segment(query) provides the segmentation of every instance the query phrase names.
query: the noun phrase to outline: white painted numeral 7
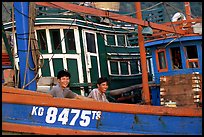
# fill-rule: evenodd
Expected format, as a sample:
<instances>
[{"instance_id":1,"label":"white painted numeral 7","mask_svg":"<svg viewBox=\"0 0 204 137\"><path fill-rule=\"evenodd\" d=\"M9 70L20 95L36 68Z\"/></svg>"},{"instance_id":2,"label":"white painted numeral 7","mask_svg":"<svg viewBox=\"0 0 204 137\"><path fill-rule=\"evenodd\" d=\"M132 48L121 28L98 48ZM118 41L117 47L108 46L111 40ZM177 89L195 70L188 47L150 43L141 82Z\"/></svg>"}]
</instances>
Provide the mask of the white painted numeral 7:
<instances>
[{"instance_id":1,"label":"white painted numeral 7","mask_svg":"<svg viewBox=\"0 0 204 137\"><path fill-rule=\"evenodd\" d=\"M80 111L81 110L76 109L72 109L70 113L77 113L75 115L72 119L69 125L75 125L75 123L78 117L79 117Z\"/></svg>"},{"instance_id":2,"label":"white painted numeral 7","mask_svg":"<svg viewBox=\"0 0 204 137\"><path fill-rule=\"evenodd\" d=\"M91 111L87 110L83 110L81 116L82 121L81 119L80 124L80 125L86 127L84 126L88 126L90 123L90 116L86 116L91 114Z\"/></svg>"}]
</instances>

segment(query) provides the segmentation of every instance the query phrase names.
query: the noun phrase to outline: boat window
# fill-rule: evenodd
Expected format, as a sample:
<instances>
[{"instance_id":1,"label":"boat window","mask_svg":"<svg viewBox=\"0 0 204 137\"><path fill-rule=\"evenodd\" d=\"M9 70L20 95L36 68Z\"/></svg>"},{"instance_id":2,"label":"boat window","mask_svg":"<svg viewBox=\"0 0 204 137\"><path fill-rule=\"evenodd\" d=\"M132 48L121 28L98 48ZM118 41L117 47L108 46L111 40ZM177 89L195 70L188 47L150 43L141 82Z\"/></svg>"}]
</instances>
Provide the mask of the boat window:
<instances>
[{"instance_id":1,"label":"boat window","mask_svg":"<svg viewBox=\"0 0 204 137\"><path fill-rule=\"evenodd\" d=\"M74 34L74 30L72 29L64 29L64 34L66 47L65 45L66 49L66 51L72 50L76 50L75 41Z\"/></svg>"},{"instance_id":2,"label":"boat window","mask_svg":"<svg viewBox=\"0 0 204 137\"><path fill-rule=\"evenodd\" d=\"M124 75L128 75L129 74L128 67L128 61L122 61L120 62L121 74Z\"/></svg>"},{"instance_id":3,"label":"boat window","mask_svg":"<svg viewBox=\"0 0 204 137\"><path fill-rule=\"evenodd\" d=\"M52 44L53 49L53 53L62 53L61 49L61 45L60 30L58 29L50 29L51 44Z\"/></svg>"},{"instance_id":4,"label":"boat window","mask_svg":"<svg viewBox=\"0 0 204 137\"><path fill-rule=\"evenodd\" d=\"M160 49L156 51L156 55L157 53L156 57L157 63L158 71L161 72L167 71L167 66L166 57L166 53L165 49Z\"/></svg>"},{"instance_id":5,"label":"boat window","mask_svg":"<svg viewBox=\"0 0 204 137\"><path fill-rule=\"evenodd\" d=\"M49 60L50 59L43 59L44 63L44 64L41 70L42 72L42 77L52 76L51 75L50 67Z\"/></svg>"},{"instance_id":6,"label":"boat window","mask_svg":"<svg viewBox=\"0 0 204 137\"><path fill-rule=\"evenodd\" d=\"M172 60L172 68L175 69L182 69L182 63L180 49L179 47L173 47L175 48L170 48L171 54L172 59L171 57Z\"/></svg>"},{"instance_id":7,"label":"boat window","mask_svg":"<svg viewBox=\"0 0 204 137\"><path fill-rule=\"evenodd\" d=\"M139 68L140 67L138 63L139 60L131 60L130 63L131 70L131 74L136 74L140 73Z\"/></svg>"},{"instance_id":8,"label":"boat window","mask_svg":"<svg viewBox=\"0 0 204 137\"><path fill-rule=\"evenodd\" d=\"M107 35L107 45L116 45L115 39L115 35Z\"/></svg>"},{"instance_id":9,"label":"boat window","mask_svg":"<svg viewBox=\"0 0 204 137\"><path fill-rule=\"evenodd\" d=\"M126 45L125 42L125 35L117 35L117 38L118 46L125 46Z\"/></svg>"},{"instance_id":10,"label":"boat window","mask_svg":"<svg viewBox=\"0 0 204 137\"><path fill-rule=\"evenodd\" d=\"M187 58L186 63L188 68L198 68L199 67L198 62L198 57L197 50L196 46L186 46L185 49Z\"/></svg>"},{"instance_id":11,"label":"boat window","mask_svg":"<svg viewBox=\"0 0 204 137\"><path fill-rule=\"evenodd\" d=\"M95 44L95 38L94 34L88 33L86 31L86 35L87 47L88 52L95 53L96 53L96 44L95 46L96 42Z\"/></svg>"},{"instance_id":12,"label":"boat window","mask_svg":"<svg viewBox=\"0 0 204 137\"><path fill-rule=\"evenodd\" d=\"M140 63L139 64L140 60L130 59L132 60L111 60L109 61L110 65L109 63L110 71L109 69L110 73L108 74L113 75L130 75L141 74Z\"/></svg>"},{"instance_id":13,"label":"boat window","mask_svg":"<svg viewBox=\"0 0 204 137\"><path fill-rule=\"evenodd\" d=\"M42 52L47 50L47 43L46 34L45 30L37 30L37 34L38 44L40 51Z\"/></svg>"},{"instance_id":14,"label":"boat window","mask_svg":"<svg viewBox=\"0 0 204 137\"><path fill-rule=\"evenodd\" d=\"M119 74L118 67L118 61L110 61L111 74Z\"/></svg>"}]
</instances>

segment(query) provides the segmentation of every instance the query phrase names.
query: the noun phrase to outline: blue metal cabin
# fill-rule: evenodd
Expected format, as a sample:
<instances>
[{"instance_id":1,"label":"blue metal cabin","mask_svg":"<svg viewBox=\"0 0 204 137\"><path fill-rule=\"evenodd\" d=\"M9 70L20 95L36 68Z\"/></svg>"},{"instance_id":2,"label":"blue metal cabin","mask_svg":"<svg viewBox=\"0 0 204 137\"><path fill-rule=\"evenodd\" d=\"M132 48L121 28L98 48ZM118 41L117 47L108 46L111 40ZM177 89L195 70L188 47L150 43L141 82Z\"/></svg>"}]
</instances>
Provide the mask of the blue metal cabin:
<instances>
[{"instance_id":1,"label":"blue metal cabin","mask_svg":"<svg viewBox=\"0 0 204 137\"><path fill-rule=\"evenodd\" d=\"M161 40L157 40L145 43L146 47L150 48L152 56L152 60L154 68L153 67L154 73L154 78L153 78L156 84L160 84L161 77L168 76L179 76L183 74L198 74L202 75L202 36L196 35L198 36L186 36L178 38L169 38ZM159 105L161 104L160 99L161 101L161 92L159 88L157 88L152 91L152 101L154 105ZM185 86L184 89L185 91Z\"/></svg>"}]
</instances>

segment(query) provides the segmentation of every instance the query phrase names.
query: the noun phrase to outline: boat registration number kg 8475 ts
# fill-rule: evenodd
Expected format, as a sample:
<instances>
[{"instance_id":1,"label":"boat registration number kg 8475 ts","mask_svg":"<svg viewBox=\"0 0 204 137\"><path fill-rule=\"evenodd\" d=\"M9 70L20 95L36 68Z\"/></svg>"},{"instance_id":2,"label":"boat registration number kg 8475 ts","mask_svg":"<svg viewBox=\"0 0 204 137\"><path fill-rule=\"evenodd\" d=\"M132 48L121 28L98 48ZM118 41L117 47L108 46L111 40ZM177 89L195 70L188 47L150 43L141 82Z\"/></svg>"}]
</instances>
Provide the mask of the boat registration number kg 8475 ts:
<instances>
[{"instance_id":1,"label":"boat registration number kg 8475 ts","mask_svg":"<svg viewBox=\"0 0 204 137\"><path fill-rule=\"evenodd\" d=\"M46 109L43 107L41 107L33 106L31 114L33 116L40 116L38 117L44 116L45 118L45 122L49 124L53 124L57 121L61 122L62 125L65 125L70 124L68 125L73 126L77 123L75 122L78 121L80 126L85 127L89 126L91 120L99 120L101 116L101 111L85 110L76 109L64 108L63 108L61 112L58 108L54 107L48 107L48 109Z\"/></svg>"}]
</instances>

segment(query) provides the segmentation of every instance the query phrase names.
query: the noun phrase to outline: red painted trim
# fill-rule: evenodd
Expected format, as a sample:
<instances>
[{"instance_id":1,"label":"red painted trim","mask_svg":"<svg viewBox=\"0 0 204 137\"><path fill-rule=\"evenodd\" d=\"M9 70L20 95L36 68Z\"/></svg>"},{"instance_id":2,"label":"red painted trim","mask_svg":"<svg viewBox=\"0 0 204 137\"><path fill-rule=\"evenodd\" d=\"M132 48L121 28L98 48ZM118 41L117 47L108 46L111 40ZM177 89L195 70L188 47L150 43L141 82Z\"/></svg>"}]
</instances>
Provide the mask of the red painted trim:
<instances>
[{"instance_id":1,"label":"red painted trim","mask_svg":"<svg viewBox=\"0 0 204 137\"><path fill-rule=\"evenodd\" d=\"M94 16L107 17L111 19L118 20L135 24L143 26L148 26L148 22L141 19L133 18L132 17L119 14L114 13L107 11L96 9L84 6L80 6L76 4L67 3L63 2L34 2L38 5L52 7L56 8L60 8L68 10L79 13L94 15ZM173 27L169 27L165 25L155 23L151 22L150 21L150 26L153 28L166 31L168 32L181 34L185 34L185 31L181 29L177 29L176 33Z\"/></svg>"},{"instance_id":2,"label":"red painted trim","mask_svg":"<svg viewBox=\"0 0 204 137\"><path fill-rule=\"evenodd\" d=\"M202 108L173 108L161 106L140 105L136 104L113 103L102 102L86 100L73 99L63 98L54 98L49 95L45 94L44 93L40 94L36 92L32 92L27 94L23 93L26 92L25 90L2 86L2 103L11 103L18 104L33 105L46 106L50 106L66 108L68 107L73 108L84 109L93 110L97 110L111 112L127 113L136 114L142 114L159 115L180 116L189 116L202 117Z\"/></svg>"},{"instance_id":3,"label":"red painted trim","mask_svg":"<svg viewBox=\"0 0 204 137\"><path fill-rule=\"evenodd\" d=\"M147 65L146 56L146 52L144 44L144 38L142 34L142 29L143 29L141 25L138 25L138 41L140 52L140 58L142 70L142 85L143 87L142 98L145 102L146 104L150 105L151 103L150 98L150 94L148 82L148 78ZM140 2L135 2L135 7L136 11L140 11L138 12L137 12L136 16L137 18L142 20L141 6Z\"/></svg>"},{"instance_id":4,"label":"red painted trim","mask_svg":"<svg viewBox=\"0 0 204 137\"><path fill-rule=\"evenodd\" d=\"M113 132L105 132L95 131L75 130L63 128L56 128L46 127L38 126L34 126L19 124L10 123L6 122L2 122L2 131L4 131L18 132L27 133L40 134L49 135L47 134L52 135L134 135L130 133Z\"/></svg>"},{"instance_id":5,"label":"red painted trim","mask_svg":"<svg viewBox=\"0 0 204 137\"><path fill-rule=\"evenodd\" d=\"M198 59L186 59L186 67L189 68L190 68L190 67L189 63L192 62L196 62L198 64L198 68L200 68L199 62Z\"/></svg>"},{"instance_id":6,"label":"red painted trim","mask_svg":"<svg viewBox=\"0 0 204 137\"><path fill-rule=\"evenodd\" d=\"M2 53L2 66L12 65L11 64L11 60L10 62L9 55L6 53Z\"/></svg>"},{"instance_id":7,"label":"red painted trim","mask_svg":"<svg viewBox=\"0 0 204 137\"><path fill-rule=\"evenodd\" d=\"M155 51L156 53L156 63L158 71L159 72L167 72L168 71L168 67L167 63L168 64L166 56L166 52L165 49L159 49ZM159 52L164 52L165 59L166 65L166 68L160 69L159 58L159 54L158 56Z\"/></svg>"},{"instance_id":8,"label":"red painted trim","mask_svg":"<svg viewBox=\"0 0 204 137\"><path fill-rule=\"evenodd\" d=\"M2 88L2 92L5 93L18 94L25 95L38 96L42 96L47 97L45 96L49 97L53 97L49 94L43 93L35 91L28 90L24 89L17 88L9 87L4 86L4 88Z\"/></svg>"}]
</instances>

